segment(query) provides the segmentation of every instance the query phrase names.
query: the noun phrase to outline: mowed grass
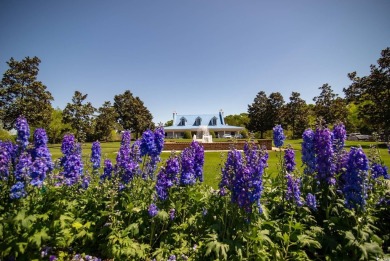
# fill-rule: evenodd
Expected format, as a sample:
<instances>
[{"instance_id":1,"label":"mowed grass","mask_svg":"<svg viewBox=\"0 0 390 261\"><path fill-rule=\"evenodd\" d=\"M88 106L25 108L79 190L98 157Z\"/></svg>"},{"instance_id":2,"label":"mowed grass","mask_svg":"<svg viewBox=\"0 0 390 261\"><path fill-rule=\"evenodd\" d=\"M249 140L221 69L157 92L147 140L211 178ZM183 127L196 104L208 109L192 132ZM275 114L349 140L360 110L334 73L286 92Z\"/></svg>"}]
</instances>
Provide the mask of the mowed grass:
<instances>
[{"instance_id":1,"label":"mowed grass","mask_svg":"<svg viewBox=\"0 0 390 261\"><path fill-rule=\"evenodd\" d=\"M221 169L225 162L228 152L229 151L205 151L204 176L204 181L206 185L210 185L215 189L217 189L221 178ZM352 146L356 147L360 145L368 156L370 155L371 145L376 145L377 151L386 166L390 169L390 156L384 143L363 142L353 141L346 141L346 149L349 150ZM102 160L109 158L114 164L116 161L116 156L120 146L120 142L110 142L106 143L101 143L102 153ZM280 168L279 151L272 150L274 151L269 151L268 168L266 169L267 175L271 177L275 176ZM297 171L302 173L301 148L302 140L285 140L285 146L290 145L295 149L295 157L297 165ZM49 147L53 160L58 160L62 155L61 150L61 144L51 144ZM90 156L92 143L85 143L82 145L83 159L85 163L89 163L89 158ZM161 156L161 161L160 166L164 164L171 154L173 152L163 152Z\"/></svg>"}]
</instances>

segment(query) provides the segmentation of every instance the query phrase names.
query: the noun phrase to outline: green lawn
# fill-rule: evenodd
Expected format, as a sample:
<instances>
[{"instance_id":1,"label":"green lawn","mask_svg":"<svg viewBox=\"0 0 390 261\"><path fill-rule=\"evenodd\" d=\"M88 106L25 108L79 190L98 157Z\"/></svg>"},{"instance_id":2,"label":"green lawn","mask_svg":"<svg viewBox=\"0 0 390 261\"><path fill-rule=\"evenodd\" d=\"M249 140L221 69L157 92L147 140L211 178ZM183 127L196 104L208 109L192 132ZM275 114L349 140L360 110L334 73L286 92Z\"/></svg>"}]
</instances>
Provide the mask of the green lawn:
<instances>
[{"instance_id":1,"label":"green lawn","mask_svg":"<svg viewBox=\"0 0 390 261\"><path fill-rule=\"evenodd\" d=\"M221 152L207 151L205 153L204 176L204 182L214 188L217 188L220 178L221 170L227 155L227 151ZM120 142L112 142L108 143L101 143L102 151L102 159L110 158L115 164L116 154L120 146ZM272 177L277 174L279 161L278 152L276 151L269 151L268 167L266 171L268 175ZM285 140L285 145L289 144L295 149L295 155L298 171L302 171L301 164L302 166L301 157L301 144L302 140ZM387 149L383 143L381 144L376 144L378 148L378 152L387 167L390 169L390 156ZM361 145L368 156L370 153L370 146L374 143L368 142L347 141L346 146L347 150L352 146L357 146ZM60 144L48 145L54 159L59 159L62 155L60 150L61 146ZM91 149L91 143L86 143L82 145L83 151L83 158L86 163L88 161ZM162 164L169 156L171 152L163 152L161 156L162 160Z\"/></svg>"}]
</instances>

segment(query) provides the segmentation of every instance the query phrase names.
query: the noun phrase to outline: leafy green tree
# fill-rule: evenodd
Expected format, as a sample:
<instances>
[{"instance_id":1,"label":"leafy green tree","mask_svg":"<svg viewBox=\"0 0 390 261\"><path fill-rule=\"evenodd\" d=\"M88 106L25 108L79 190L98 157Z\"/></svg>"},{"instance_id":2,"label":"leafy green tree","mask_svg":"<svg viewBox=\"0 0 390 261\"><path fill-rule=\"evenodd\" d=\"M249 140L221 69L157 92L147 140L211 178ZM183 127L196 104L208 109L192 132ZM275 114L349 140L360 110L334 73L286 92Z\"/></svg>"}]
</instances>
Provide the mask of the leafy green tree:
<instances>
[{"instance_id":1,"label":"leafy green tree","mask_svg":"<svg viewBox=\"0 0 390 261\"><path fill-rule=\"evenodd\" d=\"M173 126L173 120L171 120L167 121L164 125L165 127L172 126Z\"/></svg>"},{"instance_id":2,"label":"leafy green tree","mask_svg":"<svg viewBox=\"0 0 390 261\"><path fill-rule=\"evenodd\" d=\"M65 133L70 132L72 132L72 127L68 124L64 124L63 121L63 113L61 109L57 108L52 111L51 120L49 127L47 131L48 138L50 143L57 143L61 141Z\"/></svg>"},{"instance_id":3,"label":"leafy green tree","mask_svg":"<svg viewBox=\"0 0 390 261\"><path fill-rule=\"evenodd\" d=\"M109 140L111 136L112 130L119 129L119 125L116 120L118 116L118 114L115 109L109 101L105 101L103 105L98 110L99 115L96 117L95 122L95 138L99 140L103 140L107 141Z\"/></svg>"},{"instance_id":4,"label":"leafy green tree","mask_svg":"<svg viewBox=\"0 0 390 261\"><path fill-rule=\"evenodd\" d=\"M50 122L50 118L52 109L51 102L53 99L52 94L46 90L47 87L41 82L37 80L39 69L39 65L41 61L38 57L27 57L21 61L17 61L12 58L7 62L9 68L4 74L0 86L0 117L6 130L12 129L17 118L22 115L26 118L30 126L47 128Z\"/></svg>"},{"instance_id":5,"label":"leafy green tree","mask_svg":"<svg viewBox=\"0 0 390 261\"><path fill-rule=\"evenodd\" d=\"M80 141L85 141L87 136L91 134L93 130L92 127L93 115L96 110L90 102L84 103L88 95L87 94L83 95L80 91L75 91L74 95L72 98L72 103L67 103L67 104L63 112L63 123L69 123L75 131L75 137Z\"/></svg>"},{"instance_id":6,"label":"leafy green tree","mask_svg":"<svg viewBox=\"0 0 390 261\"><path fill-rule=\"evenodd\" d=\"M305 129L307 128L309 119L308 118L308 111L309 109L305 101L300 97L300 93L296 92L292 92L291 96L289 98L290 101L285 105L284 114L284 122L291 127L293 138L297 138L301 136Z\"/></svg>"},{"instance_id":7,"label":"leafy green tree","mask_svg":"<svg viewBox=\"0 0 390 261\"><path fill-rule=\"evenodd\" d=\"M144 104L139 97L134 97L132 93L128 89L122 94L114 96L114 107L118 115L117 120L122 126L126 130L130 130L135 133L137 138L138 138L141 133L149 128L153 128L152 115Z\"/></svg>"},{"instance_id":8,"label":"leafy green tree","mask_svg":"<svg viewBox=\"0 0 390 261\"><path fill-rule=\"evenodd\" d=\"M373 65L370 66L370 73L368 76L358 77L356 72L349 73L348 76L353 83L348 88L344 88L343 90L346 96L347 102L354 102L359 105L359 116L363 118L368 123L379 132L383 132L386 140L389 140L390 130L390 49L388 46L386 49L382 50L381 55L377 62L379 66Z\"/></svg>"},{"instance_id":9,"label":"leafy green tree","mask_svg":"<svg viewBox=\"0 0 390 261\"><path fill-rule=\"evenodd\" d=\"M233 126L238 126L245 127L249 122L249 120L248 113L240 113L242 114L234 115L229 115L224 118L226 124Z\"/></svg>"},{"instance_id":10,"label":"leafy green tree","mask_svg":"<svg viewBox=\"0 0 390 261\"><path fill-rule=\"evenodd\" d=\"M271 93L268 99L268 107L269 105L268 111L271 116L271 125L273 126L277 124L282 124L283 122L283 109L282 111L285 102L283 96L278 92L273 92L275 93Z\"/></svg>"},{"instance_id":11,"label":"leafy green tree","mask_svg":"<svg viewBox=\"0 0 390 261\"><path fill-rule=\"evenodd\" d=\"M256 96L253 103L250 105L248 105L248 113L249 121L246 127L250 131L256 132L260 132L260 138L264 138L264 132L271 129L272 127L271 115L268 108L270 108L267 96L264 91L260 91Z\"/></svg>"}]
</instances>

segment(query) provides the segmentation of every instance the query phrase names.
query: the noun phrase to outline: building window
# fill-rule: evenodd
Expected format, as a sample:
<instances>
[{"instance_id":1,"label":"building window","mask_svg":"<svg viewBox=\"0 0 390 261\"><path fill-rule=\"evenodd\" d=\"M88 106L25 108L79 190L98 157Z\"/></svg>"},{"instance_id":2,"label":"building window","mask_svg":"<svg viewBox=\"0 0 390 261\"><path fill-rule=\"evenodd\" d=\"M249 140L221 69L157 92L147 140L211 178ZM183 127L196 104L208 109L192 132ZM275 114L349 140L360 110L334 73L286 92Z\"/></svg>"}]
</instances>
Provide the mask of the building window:
<instances>
[{"instance_id":1,"label":"building window","mask_svg":"<svg viewBox=\"0 0 390 261\"><path fill-rule=\"evenodd\" d=\"M201 124L201 118L199 117L197 117L195 121L194 126L200 126Z\"/></svg>"},{"instance_id":2,"label":"building window","mask_svg":"<svg viewBox=\"0 0 390 261\"><path fill-rule=\"evenodd\" d=\"M186 119L183 117L180 119L180 121L178 125L179 126L185 126Z\"/></svg>"},{"instance_id":3,"label":"building window","mask_svg":"<svg viewBox=\"0 0 390 261\"><path fill-rule=\"evenodd\" d=\"M213 117L210 121L209 125L212 126L216 126L217 124L217 118L215 117Z\"/></svg>"}]
</instances>

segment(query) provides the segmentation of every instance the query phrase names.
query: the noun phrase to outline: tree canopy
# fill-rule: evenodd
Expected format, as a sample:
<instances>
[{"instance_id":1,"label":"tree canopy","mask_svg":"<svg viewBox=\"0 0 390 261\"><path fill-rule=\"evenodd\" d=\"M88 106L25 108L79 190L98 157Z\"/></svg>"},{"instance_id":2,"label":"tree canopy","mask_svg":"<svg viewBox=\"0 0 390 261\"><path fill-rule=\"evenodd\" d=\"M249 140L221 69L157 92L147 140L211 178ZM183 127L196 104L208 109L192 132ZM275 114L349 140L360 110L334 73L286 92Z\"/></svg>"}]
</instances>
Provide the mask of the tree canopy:
<instances>
[{"instance_id":1,"label":"tree canopy","mask_svg":"<svg viewBox=\"0 0 390 261\"><path fill-rule=\"evenodd\" d=\"M5 129L9 130L12 129L17 118L21 115L25 117L31 126L36 127L43 127L47 128L50 122L52 108L51 103L53 99L52 94L46 90L47 87L41 82L37 80L39 69L39 65L42 61L37 57L27 57L21 61L18 61L12 58L7 62L9 67L3 75L0 85L0 118L3 123Z\"/></svg>"}]
</instances>

